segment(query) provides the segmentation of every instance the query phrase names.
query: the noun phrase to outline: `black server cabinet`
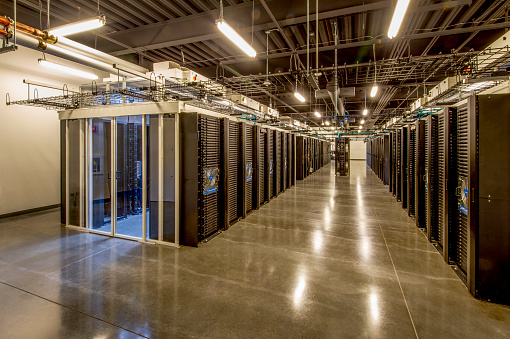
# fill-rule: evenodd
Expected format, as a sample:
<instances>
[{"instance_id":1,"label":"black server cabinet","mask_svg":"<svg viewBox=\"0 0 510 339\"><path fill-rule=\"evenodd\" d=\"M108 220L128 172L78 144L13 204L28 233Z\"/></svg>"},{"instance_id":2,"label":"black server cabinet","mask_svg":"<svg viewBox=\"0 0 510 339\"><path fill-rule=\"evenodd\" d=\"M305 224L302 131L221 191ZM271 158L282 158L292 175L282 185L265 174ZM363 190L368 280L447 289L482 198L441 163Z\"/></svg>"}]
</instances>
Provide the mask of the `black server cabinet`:
<instances>
[{"instance_id":1,"label":"black server cabinet","mask_svg":"<svg viewBox=\"0 0 510 339\"><path fill-rule=\"evenodd\" d=\"M268 197L269 199L273 198L276 194L275 193L275 183L276 179L275 178L276 174L275 167L276 162L275 160L274 137L274 131L268 128L267 135L268 144L267 146L269 158L268 167L268 173L269 177L268 184Z\"/></svg>"},{"instance_id":2,"label":"black server cabinet","mask_svg":"<svg viewBox=\"0 0 510 339\"><path fill-rule=\"evenodd\" d=\"M291 187L295 185L296 179L296 136L294 133L290 134L291 146L290 151L291 149L290 156L290 166L291 164L290 171L290 185Z\"/></svg>"},{"instance_id":3,"label":"black server cabinet","mask_svg":"<svg viewBox=\"0 0 510 339\"><path fill-rule=\"evenodd\" d=\"M280 153L281 157L280 178L280 191L283 192L286 190L287 175L288 169L288 157L287 152L288 154L287 145L287 135L289 135L285 132L281 132L281 145L280 143L281 148Z\"/></svg>"},{"instance_id":4,"label":"black server cabinet","mask_svg":"<svg viewBox=\"0 0 510 339\"><path fill-rule=\"evenodd\" d=\"M391 145L392 149L391 154L392 159L391 163L392 177L391 192L392 192L394 196L396 196L397 184L397 132L396 130L392 132L391 133L391 140L392 138Z\"/></svg>"},{"instance_id":5,"label":"black server cabinet","mask_svg":"<svg viewBox=\"0 0 510 339\"><path fill-rule=\"evenodd\" d=\"M408 148L408 144L407 140L408 136L408 126L402 128L401 141L401 192L400 192L402 207L406 210L408 207L407 193L408 177Z\"/></svg>"},{"instance_id":6,"label":"black server cabinet","mask_svg":"<svg viewBox=\"0 0 510 339\"><path fill-rule=\"evenodd\" d=\"M452 247L450 245L450 239L454 239L454 235L450 233L454 230L453 226L456 222L457 204L457 198L456 194L457 180L456 172L457 168L456 154L457 144L457 111L453 108L445 108L438 116L438 243L443 255L445 261L450 263L450 252Z\"/></svg>"},{"instance_id":7,"label":"black server cabinet","mask_svg":"<svg viewBox=\"0 0 510 339\"><path fill-rule=\"evenodd\" d=\"M384 184L389 185L390 183L390 136L385 134L384 139L384 155L383 159L384 163Z\"/></svg>"},{"instance_id":8,"label":"black server cabinet","mask_svg":"<svg viewBox=\"0 0 510 339\"><path fill-rule=\"evenodd\" d=\"M286 159L287 157L286 166L286 173L285 188L287 189L291 187L291 179L292 173L291 175L292 168L292 164L291 166L292 160L292 136L290 133L286 133Z\"/></svg>"},{"instance_id":9,"label":"black server cabinet","mask_svg":"<svg viewBox=\"0 0 510 339\"><path fill-rule=\"evenodd\" d=\"M422 119L415 122L415 170L415 222L418 228L425 228L426 217L425 202L425 187L424 183L425 165L424 159L425 143L425 123Z\"/></svg>"},{"instance_id":10,"label":"black server cabinet","mask_svg":"<svg viewBox=\"0 0 510 339\"><path fill-rule=\"evenodd\" d=\"M456 263L466 275L468 289L477 298L505 304L510 304L510 181L510 114L510 94L492 94L468 97L467 111L464 107L458 107L457 126L457 170L458 182L457 186L458 202L457 222L454 226L457 236L454 243L457 252Z\"/></svg>"},{"instance_id":11,"label":"black server cabinet","mask_svg":"<svg viewBox=\"0 0 510 339\"><path fill-rule=\"evenodd\" d=\"M282 166L281 157L281 132L279 131L273 131L274 135L274 149L275 165L274 172L275 170L274 191L274 196L278 196L281 191L281 170Z\"/></svg>"},{"instance_id":12,"label":"black server cabinet","mask_svg":"<svg viewBox=\"0 0 510 339\"><path fill-rule=\"evenodd\" d=\"M372 167L371 156L371 152L372 142L371 140L367 142L366 151L366 158L367 164L371 169ZM337 160L336 157L336 153L335 156L335 160Z\"/></svg>"},{"instance_id":13,"label":"black server cabinet","mask_svg":"<svg viewBox=\"0 0 510 339\"><path fill-rule=\"evenodd\" d=\"M437 242L439 230L438 223L438 198L437 200L438 190L438 117L436 114L427 116L425 123L425 172L424 176L425 182L425 208L426 212L425 225L429 241Z\"/></svg>"},{"instance_id":14,"label":"black server cabinet","mask_svg":"<svg viewBox=\"0 0 510 339\"><path fill-rule=\"evenodd\" d=\"M220 215L224 209L221 190L223 188L219 185L220 157L220 118L194 113L188 113L180 116L179 120L181 152L181 210L180 243L184 245L195 246L220 231Z\"/></svg>"},{"instance_id":15,"label":"black server cabinet","mask_svg":"<svg viewBox=\"0 0 510 339\"><path fill-rule=\"evenodd\" d=\"M396 191L395 193L397 201L401 201L401 196L402 174L401 169L402 171L402 164L401 166L402 160L402 129L398 128L396 132Z\"/></svg>"},{"instance_id":16,"label":"black server cabinet","mask_svg":"<svg viewBox=\"0 0 510 339\"><path fill-rule=\"evenodd\" d=\"M253 187L252 196L252 203L253 209L258 209L261 203L261 199L263 199L263 178L260 177L261 164L261 160L263 160L264 155L263 148L261 153L261 137L260 133L261 127L256 125L251 127L253 131L253 168L252 189ZM260 185L262 180L262 186Z\"/></svg>"},{"instance_id":17,"label":"black server cabinet","mask_svg":"<svg viewBox=\"0 0 510 339\"><path fill-rule=\"evenodd\" d=\"M239 123L240 135L241 163L240 167L241 169L241 192L239 202L239 206L241 206L242 214L243 218L254 209L254 197L256 196L254 192L257 186L254 186L256 181L254 168L255 164L256 152L254 148L254 126L246 124L244 121Z\"/></svg>"},{"instance_id":18,"label":"black server cabinet","mask_svg":"<svg viewBox=\"0 0 510 339\"><path fill-rule=\"evenodd\" d=\"M305 163L305 156L306 158L305 149L305 137L301 136L296 136L296 179L298 180L302 180L304 179L306 174Z\"/></svg>"},{"instance_id":19,"label":"black server cabinet","mask_svg":"<svg viewBox=\"0 0 510 339\"><path fill-rule=\"evenodd\" d=\"M416 167L415 158L415 151L416 131L416 127L414 124L408 126L407 148L408 150L408 162L407 169L408 167L407 175L408 181L407 190L408 212L408 216L413 217L415 216L416 207L415 196L415 186L416 188L415 179L415 165Z\"/></svg>"},{"instance_id":20,"label":"black server cabinet","mask_svg":"<svg viewBox=\"0 0 510 339\"><path fill-rule=\"evenodd\" d=\"M227 118L223 118L221 122L221 155L220 178L220 187L222 187L221 193L224 209L220 215L222 228L227 230L230 225L239 219L242 215L242 211L238 208L239 190L240 185L239 180L239 164L240 160L239 139L239 130L238 123Z\"/></svg>"},{"instance_id":21,"label":"black server cabinet","mask_svg":"<svg viewBox=\"0 0 510 339\"><path fill-rule=\"evenodd\" d=\"M257 208L261 205L268 201L266 197L268 196L267 186L268 178L268 169L267 146L267 129L257 126L257 130L258 138L257 142L258 148L257 174L258 190L257 199L258 197Z\"/></svg>"},{"instance_id":22,"label":"black server cabinet","mask_svg":"<svg viewBox=\"0 0 510 339\"><path fill-rule=\"evenodd\" d=\"M341 175L341 176L345 176L349 175L349 138L341 137L336 139L336 145L335 168L335 174L337 173Z\"/></svg>"}]
</instances>

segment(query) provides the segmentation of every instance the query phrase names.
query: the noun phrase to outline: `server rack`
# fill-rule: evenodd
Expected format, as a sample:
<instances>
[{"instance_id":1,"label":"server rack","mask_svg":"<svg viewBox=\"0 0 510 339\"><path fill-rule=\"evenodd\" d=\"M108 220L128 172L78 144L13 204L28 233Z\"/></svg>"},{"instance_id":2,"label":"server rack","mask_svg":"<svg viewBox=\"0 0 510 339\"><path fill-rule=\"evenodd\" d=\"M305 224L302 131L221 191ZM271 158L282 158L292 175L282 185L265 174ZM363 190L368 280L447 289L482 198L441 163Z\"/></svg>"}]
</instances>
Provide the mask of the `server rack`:
<instances>
[{"instance_id":1,"label":"server rack","mask_svg":"<svg viewBox=\"0 0 510 339\"><path fill-rule=\"evenodd\" d=\"M239 192L239 150L239 130L237 122L233 121L228 118L222 118L220 123L221 141L220 145L221 147L220 185L221 189L220 194L222 198L224 209L220 216L223 229L228 229L230 225L243 216L238 206Z\"/></svg>"},{"instance_id":2,"label":"server rack","mask_svg":"<svg viewBox=\"0 0 510 339\"><path fill-rule=\"evenodd\" d=\"M281 160L280 175L280 192L284 192L286 190L287 174L288 170L287 141L287 133L285 132L280 132L281 138L281 145L280 143L281 149Z\"/></svg>"},{"instance_id":3,"label":"server rack","mask_svg":"<svg viewBox=\"0 0 510 339\"><path fill-rule=\"evenodd\" d=\"M290 151L291 149L290 156L290 165L291 163L290 172L290 187L294 186L296 181L296 165L297 167L296 160L296 136L294 133L290 134L291 146Z\"/></svg>"},{"instance_id":4,"label":"server rack","mask_svg":"<svg viewBox=\"0 0 510 339\"><path fill-rule=\"evenodd\" d=\"M275 193L275 177L276 173L275 168L275 160L274 131L269 129L267 134L268 142L268 147L269 161L268 165L269 169L268 168L269 175L268 186L269 192L268 190L269 199L273 198L276 194Z\"/></svg>"},{"instance_id":5,"label":"server rack","mask_svg":"<svg viewBox=\"0 0 510 339\"><path fill-rule=\"evenodd\" d=\"M296 136L296 179L298 180L302 180L305 178L306 174L305 164L306 160L305 145L305 137L301 136Z\"/></svg>"},{"instance_id":6,"label":"server rack","mask_svg":"<svg viewBox=\"0 0 510 339\"><path fill-rule=\"evenodd\" d=\"M457 186L458 204L457 221L452 232L458 236L453 239L455 255L454 261L466 277L468 289L477 298L510 305L510 220L509 216L510 206L510 137L508 133L510 126L510 114L495 114L495 112L510 112L510 95L506 94L473 96L468 98L467 107L459 107L457 118L457 170L458 182Z\"/></svg>"},{"instance_id":7,"label":"server rack","mask_svg":"<svg viewBox=\"0 0 510 339\"><path fill-rule=\"evenodd\" d=\"M395 193L397 201L401 201L401 196L402 188L401 190L402 182L402 147L402 128L398 128L396 132L396 191Z\"/></svg>"},{"instance_id":8,"label":"server rack","mask_svg":"<svg viewBox=\"0 0 510 339\"><path fill-rule=\"evenodd\" d=\"M275 163L275 167L274 169L276 173L275 172L274 191L274 196L278 196L281 191L281 170L282 166L281 157L281 132L279 131L274 131L274 149Z\"/></svg>"},{"instance_id":9,"label":"server rack","mask_svg":"<svg viewBox=\"0 0 510 339\"><path fill-rule=\"evenodd\" d=\"M457 110L454 108L445 108L438 116L438 193L438 245L446 262L450 262L454 255L450 254L452 249L451 240L455 238L455 234L452 234L457 218L457 202L456 189L458 181L456 172L457 170L457 160L456 156L457 144Z\"/></svg>"},{"instance_id":10,"label":"server rack","mask_svg":"<svg viewBox=\"0 0 510 339\"><path fill-rule=\"evenodd\" d=\"M425 220L426 216L425 203L425 193L424 180L425 168L424 160L425 138L425 126L423 120L419 120L415 122L415 130L416 134L415 141L415 222L418 228L425 228Z\"/></svg>"},{"instance_id":11,"label":"server rack","mask_svg":"<svg viewBox=\"0 0 510 339\"><path fill-rule=\"evenodd\" d=\"M256 183L254 167L255 165L256 150L254 148L254 126L248 125L244 122L239 123L240 135L241 165L241 192L244 193L240 195L239 206L241 206L242 214L243 218L254 209L254 188L258 187L254 183Z\"/></svg>"},{"instance_id":12,"label":"server rack","mask_svg":"<svg viewBox=\"0 0 510 339\"><path fill-rule=\"evenodd\" d=\"M415 175L416 170L415 168L416 164L415 159L416 129L415 125L409 125L408 127L407 150L408 148L408 170L407 175L408 181L407 190L408 212L408 216L413 217L415 216L416 207L415 194L415 189L416 185L415 180L416 180Z\"/></svg>"},{"instance_id":13,"label":"server rack","mask_svg":"<svg viewBox=\"0 0 510 339\"><path fill-rule=\"evenodd\" d=\"M384 139L384 155L383 159L384 163L384 184L389 185L390 183L390 136L385 134Z\"/></svg>"},{"instance_id":14,"label":"server rack","mask_svg":"<svg viewBox=\"0 0 510 339\"><path fill-rule=\"evenodd\" d=\"M335 174L338 173L342 176L350 175L349 174L349 139L344 137L336 138L336 144L335 167Z\"/></svg>"},{"instance_id":15,"label":"server rack","mask_svg":"<svg viewBox=\"0 0 510 339\"><path fill-rule=\"evenodd\" d=\"M219 182L220 156L220 118L194 113L190 113L180 116L181 154L181 171L183 178L181 185L181 208L180 243L184 245L196 246L201 242L212 236L220 230L220 215L225 209Z\"/></svg>"},{"instance_id":16,"label":"server rack","mask_svg":"<svg viewBox=\"0 0 510 339\"><path fill-rule=\"evenodd\" d=\"M372 145L372 140L370 140L367 142L366 151L367 153L366 160L369 167L372 168L371 153L373 152L371 151ZM335 157L336 159L336 154Z\"/></svg>"},{"instance_id":17,"label":"server rack","mask_svg":"<svg viewBox=\"0 0 510 339\"><path fill-rule=\"evenodd\" d=\"M292 173L291 175L292 168L292 164L291 166L292 160L292 140L291 136L293 136L289 133L286 133L286 173L285 188L287 189L291 187L291 179Z\"/></svg>"},{"instance_id":18,"label":"server rack","mask_svg":"<svg viewBox=\"0 0 510 339\"><path fill-rule=\"evenodd\" d=\"M408 127L407 126L403 127L402 126L401 143L401 192L400 192L402 207L407 210L408 204L407 196L408 174L408 149L407 145L408 131L407 133Z\"/></svg>"},{"instance_id":19,"label":"server rack","mask_svg":"<svg viewBox=\"0 0 510 339\"><path fill-rule=\"evenodd\" d=\"M397 131L393 131L392 133L391 131L391 137L392 141L391 142L392 146L391 157L392 158L391 163L392 178L391 191L392 192L394 196L396 196L397 186Z\"/></svg>"},{"instance_id":20,"label":"server rack","mask_svg":"<svg viewBox=\"0 0 510 339\"><path fill-rule=\"evenodd\" d=\"M437 187L438 183L438 115L430 115L426 118L425 125L425 176L425 211L426 209L425 225L429 241L438 241L439 232L438 223L438 203L437 199L438 189Z\"/></svg>"}]
</instances>

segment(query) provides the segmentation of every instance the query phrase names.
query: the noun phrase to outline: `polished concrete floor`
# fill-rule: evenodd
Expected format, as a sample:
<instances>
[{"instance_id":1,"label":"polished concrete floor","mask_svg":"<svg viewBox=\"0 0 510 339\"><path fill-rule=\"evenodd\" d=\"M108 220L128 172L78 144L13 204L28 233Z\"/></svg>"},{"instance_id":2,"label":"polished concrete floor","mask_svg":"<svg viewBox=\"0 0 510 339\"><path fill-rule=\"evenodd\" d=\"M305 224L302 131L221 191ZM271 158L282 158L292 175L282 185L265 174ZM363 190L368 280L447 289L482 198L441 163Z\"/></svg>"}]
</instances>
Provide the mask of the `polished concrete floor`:
<instances>
[{"instance_id":1,"label":"polished concrete floor","mask_svg":"<svg viewBox=\"0 0 510 339\"><path fill-rule=\"evenodd\" d=\"M0 338L11 338L260 338L510 338L510 308L473 299L461 281L406 215L388 191L362 161L352 162L351 177L335 177L330 168L323 168L208 243L198 248L171 248L83 233L63 228L59 225L59 211L53 211L0 220Z\"/></svg>"}]
</instances>

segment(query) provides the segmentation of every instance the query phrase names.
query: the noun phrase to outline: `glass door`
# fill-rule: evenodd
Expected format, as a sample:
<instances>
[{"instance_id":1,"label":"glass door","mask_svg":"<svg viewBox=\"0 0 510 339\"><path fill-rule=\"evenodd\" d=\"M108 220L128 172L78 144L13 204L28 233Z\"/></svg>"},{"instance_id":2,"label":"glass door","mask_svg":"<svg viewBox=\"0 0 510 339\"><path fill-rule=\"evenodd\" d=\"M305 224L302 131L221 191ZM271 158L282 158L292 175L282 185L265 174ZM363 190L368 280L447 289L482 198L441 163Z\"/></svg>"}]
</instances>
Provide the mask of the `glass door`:
<instances>
[{"instance_id":1,"label":"glass door","mask_svg":"<svg viewBox=\"0 0 510 339\"><path fill-rule=\"evenodd\" d=\"M112 233L112 197L111 193L112 175L112 164L111 157L112 151L111 144L112 118L93 118L90 122L91 134L89 148L90 148L89 159L90 164L89 169L91 173L89 175L90 187L89 210L90 214L89 229L99 232Z\"/></svg>"},{"instance_id":2,"label":"glass door","mask_svg":"<svg viewBox=\"0 0 510 339\"><path fill-rule=\"evenodd\" d=\"M143 232L143 203L142 199L143 183L143 176L142 161L143 157L142 138L142 115L124 116L116 118L116 172L115 176L116 182L116 223L115 234L125 236L137 238L142 238Z\"/></svg>"}]
</instances>

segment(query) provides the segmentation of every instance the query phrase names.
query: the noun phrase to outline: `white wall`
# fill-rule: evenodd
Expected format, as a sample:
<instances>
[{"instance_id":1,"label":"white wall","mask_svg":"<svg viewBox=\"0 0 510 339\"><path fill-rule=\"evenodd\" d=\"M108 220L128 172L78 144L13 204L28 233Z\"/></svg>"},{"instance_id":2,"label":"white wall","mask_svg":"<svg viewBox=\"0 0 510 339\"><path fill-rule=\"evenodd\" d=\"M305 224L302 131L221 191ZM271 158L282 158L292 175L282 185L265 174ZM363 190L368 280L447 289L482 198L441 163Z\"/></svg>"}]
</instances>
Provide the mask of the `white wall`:
<instances>
[{"instance_id":1,"label":"white wall","mask_svg":"<svg viewBox=\"0 0 510 339\"><path fill-rule=\"evenodd\" d=\"M350 143L350 159L353 160L365 160L366 158L366 145L364 141L360 140L352 140L351 138Z\"/></svg>"},{"instance_id":2,"label":"white wall","mask_svg":"<svg viewBox=\"0 0 510 339\"><path fill-rule=\"evenodd\" d=\"M0 54L0 73L2 77L0 84L0 215L35 208L52 205L60 203L60 124L56 111L52 111L41 108L13 105L7 106L5 101L6 93L10 94L11 101L27 99L28 94L27 85L23 83L23 79L27 79L54 85L61 87L65 82L72 91L78 89L78 85L65 81L69 80L45 70L36 61L43 55L39 52L20 47L19 51ZM42 88L38 88L39 97L61 95L61 91ZM59 58L52 58L57 62Z\"/></svg>"}]
</instances>

